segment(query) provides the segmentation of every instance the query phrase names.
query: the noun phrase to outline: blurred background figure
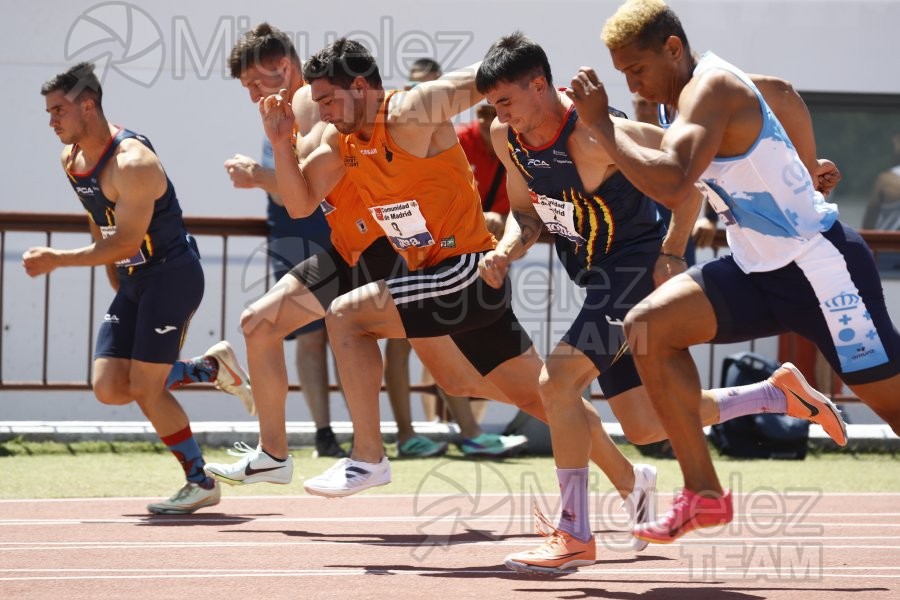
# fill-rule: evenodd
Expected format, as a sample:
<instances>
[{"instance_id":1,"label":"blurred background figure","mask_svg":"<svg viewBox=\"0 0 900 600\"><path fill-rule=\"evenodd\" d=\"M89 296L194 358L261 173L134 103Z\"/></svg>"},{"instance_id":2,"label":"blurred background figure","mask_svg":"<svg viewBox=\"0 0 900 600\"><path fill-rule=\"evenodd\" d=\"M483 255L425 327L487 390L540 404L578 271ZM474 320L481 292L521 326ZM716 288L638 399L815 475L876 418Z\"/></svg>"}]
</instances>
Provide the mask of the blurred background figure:
<instances>
[{"instance_id":1,"label":"blurred background figure","mask_svg":"<svg viewBox=\"0 0 900 600\"><path fill-rule=\"evenodd\" d=\"M892 137L893 159L894 166L884 171L876 178L871 199L866 209L862 224L862 229L895 230L900 230L900 132L896 132Z\"/></svg>"}]
</instances>

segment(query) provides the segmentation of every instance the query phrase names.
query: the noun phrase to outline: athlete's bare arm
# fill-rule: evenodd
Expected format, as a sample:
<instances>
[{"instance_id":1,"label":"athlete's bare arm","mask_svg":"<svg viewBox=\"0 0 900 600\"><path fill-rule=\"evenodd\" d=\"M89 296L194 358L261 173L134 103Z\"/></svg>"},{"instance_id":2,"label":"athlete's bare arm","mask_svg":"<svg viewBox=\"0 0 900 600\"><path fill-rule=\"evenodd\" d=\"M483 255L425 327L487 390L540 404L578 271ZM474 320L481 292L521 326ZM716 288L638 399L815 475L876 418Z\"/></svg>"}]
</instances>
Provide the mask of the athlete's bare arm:
<instances>
[{"instance_id":1,"label":"athlete's bare arm","mask_svg":"<svg viewBox=\"0 0 900 600\"><path fill-rule=\"evenodd\" d=\"M746 108L746 85L742 91L737 86L742 84L735 78L724 73L711 72L690 81L681 92L678 105L679 117L665 132L659 149L641 146L620 128L616 128L608 112L608 96L594 69L583 67L572 81L572 88L566 92L575 103L580 116L598 137L598 141L606 148L617 165L631 182L649 196L673 209L693 195L694 184L722 147L727 130L732 139L742 137L745 132L729 130L729 123L737 110Z\"/></svg>"},{"instance_id":2,"label":"athlete's bare arm","mask_svg":"<svg viewBox=\"0 0 900 600\"><path fill-rule=\"evenodd\" d=\"M496 118L491 126L491 139L495 152L506 170L506 187L510 203L510 212L514 218L507 220L503 236L494 250L486 254L479 265L481 275L488 284L498 289L502 286L509 267L509 263L523 256L532 245L537 242L543 227L542 221L533 207L530 191L524 178L509 155L507 136L508 126L500 123Z\"/></svg>"},{"instance_id":3,"label":"athlete's bare arm","mask_svg":"<svg viewBox=\"0 0 900 600\"><path fill-rule=\"evenodd\" d=\"M841 175L834 163L825 159L817 159L816 145L811 116L805 103L790 82L780 78L750 73L749 77L761 92L765 100L785 129L801 160L811 175L817 189L825 195L829 194L840 181Z\"/></svg>"},{"instance_id":4,"label":"athlete's bare arm","mask_svg":"<svg viewBox=\"0 0 900 600\"><path fill-rule=\"evenodd\" d=\"M167 186L166 177L158 158L137 140L123 140L119 151L101 175L101 184L104 194L115 204L116 230L111 236L97 240L89 246L71 250L60 250L44 247L32 248L25 252L23 263L29 275L34 276L45 274L59 267L106 265L132 256L139 250L150 223L155 201L164 194Z\"/></svg>"},{"instance_id":5,"label":"athlete's bare arm","mask_svg":"<svg viewBox=\"0 0 900 600\"><path fill-rule=\"evenodd\" d=\"M307 217L317 209L321 200L329 193L342 177L344 172L343 161L338 148L339 134L333 126L328 127L319 146L303 161L302 166L297 161L292 140L295 117L292 104L285 100L286 90L279 94L260 100L260 112L266 133L273 147L276 177L282 202L292 218Z\"/></svg>"},{"instance_id":6,"label":"athlete's bare arm","mask_svg":"<svg viewBox=\"0 0 900 600\"><path fill-rule=\"evenodd\" d=\"M454 116L478 103L484 97L476 90L475 77L479 62L466 68L450 72L435 80L419 84L411 90L394 94L391 99L387 121L391 136L400 147L416 156L423 157L434 156L456 144L458 139L450 119Z\"/></svg>"}]
</instances>

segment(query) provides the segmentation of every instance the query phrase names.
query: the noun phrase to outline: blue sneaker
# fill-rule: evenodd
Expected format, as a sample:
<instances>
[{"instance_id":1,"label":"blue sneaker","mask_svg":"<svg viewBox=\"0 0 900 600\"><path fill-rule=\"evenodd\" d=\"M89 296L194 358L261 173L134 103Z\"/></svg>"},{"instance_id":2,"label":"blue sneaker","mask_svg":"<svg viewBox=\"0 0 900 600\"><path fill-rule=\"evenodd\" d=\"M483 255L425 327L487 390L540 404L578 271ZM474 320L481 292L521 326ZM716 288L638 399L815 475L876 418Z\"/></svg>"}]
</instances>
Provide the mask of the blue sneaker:
<instances>
[{"instance_id":1,"label":"blue sneaker","mask_svg":"<svg viewBox=\"0 0 900 600\"><path fill-rule=\"evenodd\" d=\"M440 443L435 442L423 436L416 435L397 445L398 447L398 456L406 458L422 458L442 456L447 452L448 447L448 443L444 442Z\"/></svg>"},{"instance_id":2,"label":"blue sneaker","mask_svg":"<svg viewBox=\"0 0 900 600\"><path fill-rule=\"evenodd\" d=\"M459 445L464 455L475 457L481 456L488 457L497 457L506 456L517 452L527 445L528 440L526 436L520 435L511 435L507 436L489 433L484 433L474 438L462 440Z\"/></svg>"}]
</instances>

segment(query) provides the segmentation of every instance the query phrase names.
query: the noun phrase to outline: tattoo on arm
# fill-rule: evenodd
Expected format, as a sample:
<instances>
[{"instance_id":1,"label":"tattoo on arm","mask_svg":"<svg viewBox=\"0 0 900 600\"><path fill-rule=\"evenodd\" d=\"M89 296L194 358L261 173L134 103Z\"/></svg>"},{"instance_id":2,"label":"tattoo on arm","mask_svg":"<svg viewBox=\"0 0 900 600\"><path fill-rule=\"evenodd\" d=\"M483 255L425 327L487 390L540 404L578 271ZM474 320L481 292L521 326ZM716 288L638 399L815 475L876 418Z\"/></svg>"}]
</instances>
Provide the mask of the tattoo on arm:
<instances>
[{"instance_id":1,"label":"tattoo on arm","mask_svg":"<svg viewBox=\"0 0 900 600\"><path fill-rule=\"evenodd\" d=\"M520 242L527 247L531 245L539 237L542 225L540 218L533 214L521 211L514 210L513 215L520 228Z\"/></svg>"}]
</instances>

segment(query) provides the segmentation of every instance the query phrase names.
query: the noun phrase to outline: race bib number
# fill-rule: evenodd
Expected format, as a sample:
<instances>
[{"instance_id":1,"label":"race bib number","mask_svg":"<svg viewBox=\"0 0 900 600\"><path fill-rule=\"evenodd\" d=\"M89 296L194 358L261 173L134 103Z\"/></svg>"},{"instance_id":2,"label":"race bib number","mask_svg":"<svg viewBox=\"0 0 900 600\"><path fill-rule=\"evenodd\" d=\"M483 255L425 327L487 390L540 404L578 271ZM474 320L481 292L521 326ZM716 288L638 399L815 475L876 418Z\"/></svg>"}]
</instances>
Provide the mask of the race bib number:
<instances>
[{"instance_id":1,"label":"race bib number","mask_svg":"<svg viewBox=\"0 0 900 600\"><path fill-rule=\"evenodd\" d=\"M132 267L144 264L147 260L141 248L135 255L129 258L119 260L115 263L117 267ZM100 229L103 239L106 239L112 236L116 233L116 226L101 226Z\"/></svg>"},{"instance_id":2,"label":"race bib number","mask_svg":"<svg viewBox=\"0 0 900 600\"><path fill-rule=\"evenodd\" d=\"M549 232L564 237L578 246L587 242L577 230L574 223L575 206L571 203L531 192L533 206Z\"/></svg>"},{"instance_id":3,"label":"race bib number","mask_svg":"<svg viewBox=\"0 0 900 600\"><path fill-rule=\"evenodd\" d=\"M374 219L385 232L388 239L397 250L405 250L411 248L427 247L435 244L435 240L429 232L424 217L416 200L409 201L369 208Z\"/></svg>"},{"instance_id":4,"label":"race bib number","mask_svg":"<svg viewBox=\"0 0 900 600\"><path fill-rule=\"evenodd\" d=\"M721 188L699 179L695 184L697 188L704 196L707 202L717 214L722 222L726 226L735 225L737 222L731 209L724 198L727 197L727 193Z\"/></svg>"}]
</instances>

